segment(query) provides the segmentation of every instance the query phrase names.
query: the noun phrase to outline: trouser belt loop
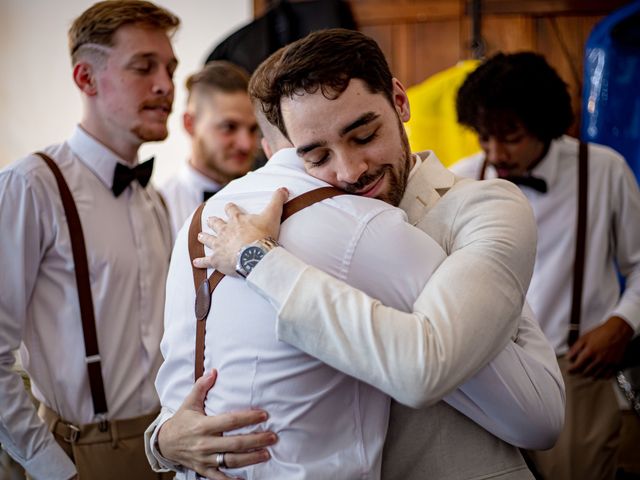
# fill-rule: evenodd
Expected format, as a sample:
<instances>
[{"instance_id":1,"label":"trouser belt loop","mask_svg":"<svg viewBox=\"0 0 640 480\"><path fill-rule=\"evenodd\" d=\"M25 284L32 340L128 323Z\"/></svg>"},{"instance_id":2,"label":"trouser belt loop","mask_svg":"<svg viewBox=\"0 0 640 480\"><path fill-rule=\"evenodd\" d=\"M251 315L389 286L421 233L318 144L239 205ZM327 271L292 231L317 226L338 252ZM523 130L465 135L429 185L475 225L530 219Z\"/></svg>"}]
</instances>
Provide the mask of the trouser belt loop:
<instances>
[{"instance_id":1,"label":"trouser belt loop","mask_svg":"<svg viewBox=\"0 0 640 480\"><path fill-rule=\"evenodd\" d=\"M71 444L76 443L81 433L81 429L75 425L65 421L54 411L45 405L40 403L39 414L45 423L47 424L50 431L55 433L66 442Z\"/></svg>"},{"instance_id":2,"label":"trouser belt loop","mask_svg":"<svg viewBox=\"0 0 640 480\"><path fill-rule=\"evenodd\" d=\"M113 421L109 423L111 438L111 444L114 449L118 448L118 425L119 421Z\"/></svg>"}]
</instances>

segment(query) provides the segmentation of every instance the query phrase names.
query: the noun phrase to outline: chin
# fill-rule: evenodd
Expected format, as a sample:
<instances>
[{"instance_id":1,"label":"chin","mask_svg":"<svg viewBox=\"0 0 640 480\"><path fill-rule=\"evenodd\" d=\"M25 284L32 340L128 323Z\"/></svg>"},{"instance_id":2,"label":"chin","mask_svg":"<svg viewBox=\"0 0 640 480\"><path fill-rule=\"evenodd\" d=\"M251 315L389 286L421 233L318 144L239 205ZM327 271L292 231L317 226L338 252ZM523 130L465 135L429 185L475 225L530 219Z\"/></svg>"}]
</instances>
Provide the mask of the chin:
<instances>
[{"instance_id":1,"label":"chin","mask_svg":"<svg viewBox=\"0 0 640 480\"><path fill-rule=\"evenodd\" d=\"M159 141L165 140L168 136L168 130L165 126L165 128L137 128L133 130L137 137L144 142L148 142Z\"/></svg>"}]
</instances>

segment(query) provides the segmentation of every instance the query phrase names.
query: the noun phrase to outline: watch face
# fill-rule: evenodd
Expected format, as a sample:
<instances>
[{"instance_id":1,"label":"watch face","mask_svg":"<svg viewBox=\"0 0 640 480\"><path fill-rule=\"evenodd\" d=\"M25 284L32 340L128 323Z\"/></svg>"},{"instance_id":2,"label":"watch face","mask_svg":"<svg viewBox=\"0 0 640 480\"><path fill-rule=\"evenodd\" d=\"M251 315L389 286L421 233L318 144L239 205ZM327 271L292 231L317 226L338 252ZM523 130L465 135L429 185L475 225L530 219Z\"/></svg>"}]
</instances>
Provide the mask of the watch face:
<instances>
[{"instance_id":1,"label":"watch face","mask_svg":"<svg viewBox=\"0 0 640 480\"><path fill-rule=\"evenodd\" d=\"M240 258L240 264L243 269L248 273L252 270L259 261L263 258L265 253L260 247L256 246L250 246L243 251Z\"/></svg>"}]
</instances>

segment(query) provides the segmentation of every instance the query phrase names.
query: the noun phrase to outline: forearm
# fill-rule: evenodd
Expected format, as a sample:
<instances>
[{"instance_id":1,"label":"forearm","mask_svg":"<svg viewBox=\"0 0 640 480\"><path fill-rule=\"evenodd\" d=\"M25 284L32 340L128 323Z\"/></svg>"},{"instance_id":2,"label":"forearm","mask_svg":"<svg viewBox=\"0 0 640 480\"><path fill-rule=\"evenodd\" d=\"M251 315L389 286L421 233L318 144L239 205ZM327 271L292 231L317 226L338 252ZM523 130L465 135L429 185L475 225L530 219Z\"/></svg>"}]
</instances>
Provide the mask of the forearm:
<instances>
[{"instance_id":1,"label":"forearm","mask_svg":"<svg viewBox=\"0 0 640 480\"><path fill-rule=\"evenodd\" d=\"M514 344L510 344L498 357L456 390L444 398L446 402L489 432L507 442L521 448L534 449L547 449L554 445L563 426L565 401L562 381L555 374Z\"/></svg>"},{"instance_id":2,"label":"forearm","mask_svg":"<svg viewBox=\"0 0 640 480\"><path fill-rule=\"evenodd\" d=\"M33 404L24 388L23 381L19 374L12 369L13 361L13 355L10 351L0 355L0 443L3 447L27 472L34 480L66 480L77 474L74 464L56 442L44 423L38 417Z\"/></svg>"},{"instance_id":3,"label":"forearm","mask_svg":"<svg viewBox=\"0 0 640 480\"><path fill-rule=\"evenodd\" d=\"M502 305L497 315L503 318L500 331L470 312L483 313L477 305L461 306L461 302L439 297L449 297L447 286L451 276L456 277L462 273L451 267L436 272L416 302L415 313L407 313L388 307L334 278L306 265L283 249L276 249L265 257L248 278L249 284L272 303L278 311L277 334L279 339L295 346L335 368L375 386L400 402L416 408L436 402L482 367L505 345L513 331L504 328L504 324L517 324L515 318L519 313L515 306ZM471 316L469 323L459 315Z\"/></svg>"}]
</instances>

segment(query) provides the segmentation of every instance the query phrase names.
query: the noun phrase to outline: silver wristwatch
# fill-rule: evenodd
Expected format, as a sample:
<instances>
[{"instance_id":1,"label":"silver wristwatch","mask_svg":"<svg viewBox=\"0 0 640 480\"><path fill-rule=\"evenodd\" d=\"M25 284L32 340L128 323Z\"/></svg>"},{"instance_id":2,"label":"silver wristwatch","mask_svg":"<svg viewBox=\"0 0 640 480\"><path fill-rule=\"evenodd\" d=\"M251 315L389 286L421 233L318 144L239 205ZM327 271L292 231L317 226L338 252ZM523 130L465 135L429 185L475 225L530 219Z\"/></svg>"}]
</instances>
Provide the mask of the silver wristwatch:
<instances>
[{"instance_id":1,"label":"silver wristwatch","mask_svg":"<svg viewBox=\"0 0 640 480\"><path fill-rule=\"evenodd\" d=\"M270 237L265 238L244 246L239 250L236 263L236 272L245 279L253 269L264 256L271 250L279 246L278 242L274 239Z\"/></svg>"}]
</instances>

